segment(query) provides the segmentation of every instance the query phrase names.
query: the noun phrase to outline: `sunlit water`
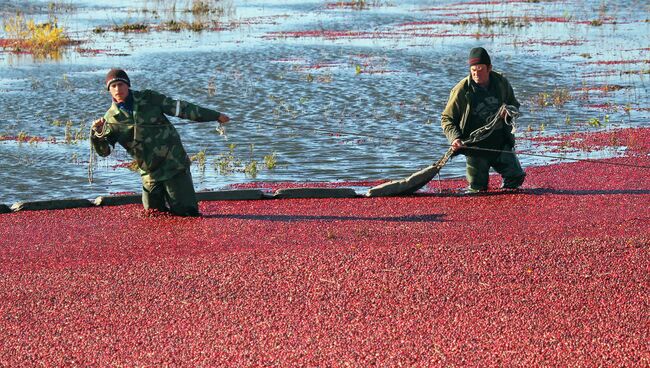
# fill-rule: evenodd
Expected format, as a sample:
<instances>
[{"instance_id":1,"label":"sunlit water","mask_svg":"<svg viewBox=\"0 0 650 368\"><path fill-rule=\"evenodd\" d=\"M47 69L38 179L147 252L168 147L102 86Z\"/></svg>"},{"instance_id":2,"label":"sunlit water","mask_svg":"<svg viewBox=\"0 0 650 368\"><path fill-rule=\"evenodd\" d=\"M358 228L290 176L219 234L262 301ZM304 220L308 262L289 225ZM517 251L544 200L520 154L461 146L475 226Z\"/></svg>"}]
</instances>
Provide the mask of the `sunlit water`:
<instances>
[{"instance_id":1,"label":"sunlit water","mask_svg":"<svg viewBox=\"0 0 650 368\"><path fill-rule=\"evenodd\" d=\"M129 160L122 148L106 159L98 158L91 185L88 180L89 141L65 143L65 122L71 120L74 130L103 115L111 101L103 86L104 75L111 66L127 69L134 89L151 89L224 112L232 117L225 136L218 134L215 123L196 123L174 120L190 155L204 149L208 155L205 167L192 167L196 189L217 189L240 183L266 181L355 181L400 178L440 158L448 145L438 122L451 88L467 74L466 59L470 47L483 46L490 50L495 70L506 73L522 106L523 115L519 120L518 149L544 154L544 147L532 144L526 137L647 125L649 121L648 86L650 63L650 28L648 6L643 2L613 2L587 1L466 4L442 1L384 1L363 11L334 5L337 1L220 1L226 14L201 17L216 29L199 32L150 31L146 33L92 32L97 26L106 29L127 23L159 24L171 19L193 21L191 13L183 12L189 1L176 1L176 12L170 12L172 1L112 1L109 7L102 1L62 1L55 15L73 39L85 41L54 59L36 60L30 55L16 54L7 49L0 54L0 135L16 136L21 132L48 140L38 143L0 141L0 203L10 204L16 201L63 198L91 198L109 193L140 191L138 175L118 165ZM255 177L238 171L225 176L214 167L219 154L227 154L231 143L235 146L235 155L243 164L257 159L259 169ZM4 19L20 10L37 21L47 20L48 2L0 1ZM539 96L556 90L568 90L571 99L561 106L540 107ZM458 157L442 170L442 178L464 175L464 160ZM463 19L476 19L479 11L484 19L503 20L503 25L452 24ZM541 165L553 160L520 155L523 166ZM620 154L621 148L584 154L578 157L599 157ZM274 153L277 158L277 168L267 171L262 157ZM523 24L505 25L506 16ZM602 26L589 23L602 19ZM603 126L593 127L596 118Z\"/></svg>"}]
</instances>

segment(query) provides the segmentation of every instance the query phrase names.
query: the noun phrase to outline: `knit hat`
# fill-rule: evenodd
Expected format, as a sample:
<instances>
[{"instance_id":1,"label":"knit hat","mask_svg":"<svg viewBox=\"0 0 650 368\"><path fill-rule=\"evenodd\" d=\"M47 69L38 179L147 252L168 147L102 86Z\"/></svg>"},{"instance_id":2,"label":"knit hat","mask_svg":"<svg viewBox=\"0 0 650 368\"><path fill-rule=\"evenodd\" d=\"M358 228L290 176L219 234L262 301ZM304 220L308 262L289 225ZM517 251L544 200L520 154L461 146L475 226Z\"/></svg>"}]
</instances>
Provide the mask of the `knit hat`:
<instances>
[{"instance_id":1,"label":"knit hat","mask_svg":"<svg viewBox=\"0 0 650 368\"><path fill-rule=\"evenodd\" d=\"M121 69L111 69L106 76L106 85L107 91L112 83L117 81L121 81L125 83L130 87L131 86L129 77L125 71Z\"/></svg>"},{"instance_id":2,"label":"knit hat","mask_svg":"<svg viewBox=\"0 0 650 368\"><path fill-rule=\"evenodd\" d=\"M480 47L476 47L476 48L471 49L469 56L469 65L471 66L479 64L491 65L491 61L490 57L488 53L484 48Z\"/></svg>"}]
</instances>

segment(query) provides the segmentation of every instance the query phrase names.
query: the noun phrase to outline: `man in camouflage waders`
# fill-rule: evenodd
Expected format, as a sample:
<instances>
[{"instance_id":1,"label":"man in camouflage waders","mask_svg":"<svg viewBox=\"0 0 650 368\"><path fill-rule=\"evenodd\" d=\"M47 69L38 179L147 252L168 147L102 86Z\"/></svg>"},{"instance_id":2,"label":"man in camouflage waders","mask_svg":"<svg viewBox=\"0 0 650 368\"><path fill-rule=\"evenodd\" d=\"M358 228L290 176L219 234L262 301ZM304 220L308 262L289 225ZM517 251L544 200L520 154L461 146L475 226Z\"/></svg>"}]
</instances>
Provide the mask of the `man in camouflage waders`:
<instances>
[{"instance_id":1,"label":"man in camouflage waders","mask_svg":"<svg viewBox=\"0 0 650 368\"><path fill-rule=\"evenodd\" d=\"M471 49L469 56L470 75L459 82L452 90L445 109L442 114L441 124L444 132L454 151L464 154L467 162L466 169L466 177L469 184L466 193L475 193L488 190L489 171L492 166L503 178L502 188L516 189L524 183L525 174L514 152L515 141L511 126L503 124L504 119L499 119L490 135L486 138L474 144L466 146L463 142L474 131L487 125L489 120L499 111L502 105L510 105L517 109L521 106L516 99L512 88L507 79L500 74L493 71L489 55L485 49L481 47ZM471 147L484 148L507 152L493 152L471 149Z\"/></svg>"},{"instance_id":2,"label":"man in camouflage waders","mask_svg":"<svg viewBox=\"0 0 650 368\"><path fill-rule=\"evenodd\" d=\"M143 186L142 201L144 208L170 212L180 216L199 216L198 204L190 171L190 160L181 142L180 136L165 115L174 116L199 122L217 121L224 124L230 120L227 115L183 101L170 98L151 90L136 91L130 89L130 79L124 70L111 68L106 77L106 86L113 99L112 105L103 117L95 121L92 126L91 141L96 152L103 157L108 156L117 142L135 159L140 172Z\"/></svg>"}]
</instances>

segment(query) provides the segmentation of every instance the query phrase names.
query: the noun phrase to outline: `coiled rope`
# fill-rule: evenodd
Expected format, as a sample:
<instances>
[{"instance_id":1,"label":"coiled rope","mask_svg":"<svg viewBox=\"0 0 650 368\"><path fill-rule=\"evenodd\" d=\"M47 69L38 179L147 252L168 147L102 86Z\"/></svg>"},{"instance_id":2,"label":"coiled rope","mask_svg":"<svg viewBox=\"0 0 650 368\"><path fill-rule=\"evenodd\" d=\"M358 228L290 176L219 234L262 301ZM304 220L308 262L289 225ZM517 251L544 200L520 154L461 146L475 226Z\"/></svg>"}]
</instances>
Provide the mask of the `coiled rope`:
<instances>
[{"instance_id":1,"label":"coiled rope","mask_svg":"<svg viewBox=\"0 0 650 368\"><path fill-rule=\"evenodd\" d=\"M515 106L502 104L496 113L488 117L487 124L473 131L466 140L463 140L464 145L477 143L488 138L493 132L500 121L502 121L507 125L512 126L512 131L516 131L516 119L521 115Z\"/></svg>"},{"instance_id":2,"label":"coiled rope","mask_svg":"<svg viewBox=\"0 0 650 368\"><path fill-rule=\"evenodd\" d=\"M88 178L90 184L94 183L94 172L95 156L95 152L94 147L92 143L92 139L89 138L90 152L89 151ZM101 132L98 132L95 130L93 128L95 121L90 126L90 130L89 137L95 137L99 139L105 138L108 124L106 122L103 124Z\"/></svg>"}]
</instances>

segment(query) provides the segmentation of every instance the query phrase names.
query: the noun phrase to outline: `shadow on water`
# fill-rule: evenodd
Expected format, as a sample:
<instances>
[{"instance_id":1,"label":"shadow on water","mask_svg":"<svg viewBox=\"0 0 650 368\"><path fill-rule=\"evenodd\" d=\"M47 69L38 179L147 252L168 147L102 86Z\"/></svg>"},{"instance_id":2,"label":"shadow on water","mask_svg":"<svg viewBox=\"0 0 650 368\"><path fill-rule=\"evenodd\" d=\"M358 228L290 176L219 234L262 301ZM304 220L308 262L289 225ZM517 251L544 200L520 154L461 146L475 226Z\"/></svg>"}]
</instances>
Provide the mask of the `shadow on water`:
<instances>
[{"instance_id":1,"label":"shadow on water","mask_svg":"<svg viewBox=\"0 0 650 368\"><path fill-rule=\"evenodd\" d=\"M310 221L374 221L397 222L444 222L444 214L438 214L416 215L381 217L342 216L298 215L245 215L233 214L229 215L221 214L203 215L204 218L229 219L237 219L262 221L285 222Z\"/></svg>"}]
</instances>

